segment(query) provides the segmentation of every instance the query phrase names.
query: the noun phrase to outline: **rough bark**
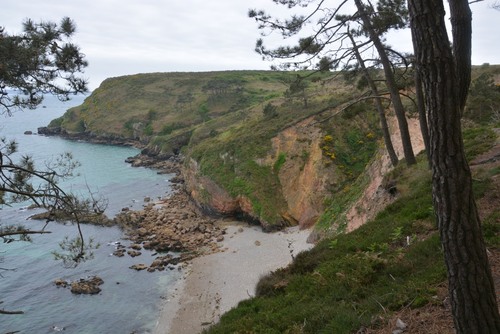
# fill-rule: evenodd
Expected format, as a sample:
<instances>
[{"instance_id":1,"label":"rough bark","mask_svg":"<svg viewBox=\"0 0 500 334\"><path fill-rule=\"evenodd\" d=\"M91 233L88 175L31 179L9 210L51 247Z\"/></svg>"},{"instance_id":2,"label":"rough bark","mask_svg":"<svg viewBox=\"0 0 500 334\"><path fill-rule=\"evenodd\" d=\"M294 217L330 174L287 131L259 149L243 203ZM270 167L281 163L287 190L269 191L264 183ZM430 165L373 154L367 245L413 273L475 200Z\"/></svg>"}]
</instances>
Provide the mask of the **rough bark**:
<instances>
[{"instance_id":1,"label":"rough bark","mask_svg":"<svg viewBox=\"0 0 500 334\"><path fill-rule=\"evenodd\" d=\"M416 159L412 148L411 139L405 114L405 110L403 106L392 67L384 46L374 28L361 0L355 0L355 3L363 23L363 28L365 29L378 52L384 71L386 84L392 100L401 135L404 156L407 164L410 165L416 163Z\"/></svg>"},{"instance_id":2,"label":"rough bark","mask_svg":"<svg viewBox=\"0 0 500 334\"><path fill-rule=\"evenodd\" d=\"M375 96L375 105L380 118L381 129L383 133L384 142L390 158L392 165L395 166L398 164L398 158L393 146L390 134L389 128L385 114L385 110L382 104L381 98L379 97L379 93L375 83L371 77L365 65L364 61L359 52L358 47L352 35L348 32L347 34L353 46L353 51L364 76L368 83L373 95Z\"/></svg>"},{"instance_id":3,"label":"rough bark","mask_svg":"<svg viewBox=\"0 0 500 334\"><path fill-rule=\"evenodd\" d=\"M420 77L420 74L417 68L415 68L415 75L414 73L415 81L415 93L416 97L417 109L419 117L419 123L424 144L428 161L430 166L430 142L428 126L427 117L425 107L424 93L423 92L422 81Z\"/></svg>"},{"instance_id":4,"label":"rough bark","mask_svg":"<svg viewBox=\"0 0 500 334\"><path fill-rule=\"evenodd\" d=\"M492 276L485 247L477 208L473 197L471 172L464 155L460 117L463 110L464 90L469 84L462 73L457 73L457 66L470 66L464 58L470 57L470 51L455 47L454 53L452 53L444 21L444 9L442 1L428 0L409 0L410 21L416 58L423 83L429 124L434 209L437 216L448 277L450 298L456 333L500 333L500 320ZM464 40L472 38L469 29L460 29L461 33L454 32L454 42L471 46ZM468 0L451 0L454 6L461 7L461 16ZM470 68L459 69L468 72ZM462 15L460 22L464 23Z\"/></svg>"},{"instance_id":5,"label":"rough bark","mask_svg":"<svg viewBox=\"0 0 500 334\"><path fill-rule=\"evenodd\" d=\"M468 1L454 0L449 2L450 10L450 19L452 27L453 43L453 51L458 90L458 98L461 109L463 109L467 99L471 78L471 47L472 25L472 14L469 6Z\"/></svg>"}]
</instances>

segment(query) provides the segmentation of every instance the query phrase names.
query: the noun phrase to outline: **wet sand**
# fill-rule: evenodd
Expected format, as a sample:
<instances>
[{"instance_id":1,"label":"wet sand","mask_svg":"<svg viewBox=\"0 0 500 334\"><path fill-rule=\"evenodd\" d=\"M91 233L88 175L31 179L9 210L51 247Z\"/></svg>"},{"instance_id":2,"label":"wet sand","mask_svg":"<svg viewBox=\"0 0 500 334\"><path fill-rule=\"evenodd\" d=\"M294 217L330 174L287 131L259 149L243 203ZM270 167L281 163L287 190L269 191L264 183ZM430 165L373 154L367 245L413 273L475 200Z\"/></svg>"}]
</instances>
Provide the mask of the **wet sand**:
<instances>
[{"instance_id":1,"label":"wet sand","mask_svg":"<svg viewBox=\"0 0 500 334\"><path fill-rule=\"evenodd\" d=\"M297 227L274 233L263 233L260 227L234 223L227 226L227 233L221 246L224 251L195 258L187 268L184 277L177 284L173 292L165 300L154 334L191 334L198 333L212 324L217 322L221 315L237 305L241 301L254 296L255 292L255 287L260 277L272 271L285 266L292 261L292 256L313 246L305 241L311 232L307 230L300 231Z\"/></svg>"}]
</instances>

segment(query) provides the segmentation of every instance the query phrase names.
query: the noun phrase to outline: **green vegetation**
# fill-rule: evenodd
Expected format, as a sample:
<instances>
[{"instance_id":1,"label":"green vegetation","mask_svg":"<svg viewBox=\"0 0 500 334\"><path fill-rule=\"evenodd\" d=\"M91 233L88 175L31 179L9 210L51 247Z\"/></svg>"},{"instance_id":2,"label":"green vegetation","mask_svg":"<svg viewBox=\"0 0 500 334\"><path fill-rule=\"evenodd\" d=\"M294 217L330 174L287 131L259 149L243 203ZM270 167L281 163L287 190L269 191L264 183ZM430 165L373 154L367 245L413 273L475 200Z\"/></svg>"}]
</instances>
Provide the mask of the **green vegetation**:
<instances>
[{"instance_id":1,"label":"green vegetation","mask_svg":"<svg viewBox=\"0 0 500 334\"><path fill-rule=\"evenodd\" d=\"M397 183L402 184L400 198L378 215L375 220L348 234L341 234L322 240L313 250L299 254L291 266L272 273L261 280L257 288L257 297L244 302L223 316L219 324L215 325L208 333L350 333L364 326L374 325L373 321L381 313L394 311L404 306L416 307L435 302L436 289L446 278L430 196L430 174L425 160L420 158L419 164L409 169L403 166L398 167L391 176Z\"/></svg>"},{"instance_id":2,"label":"green vegetation","mask_svg":"<svg viewBox=\"0 0 500 334\"><path fill-rule=\"evenodd\" d=\"M327 237L311 250L298 255L289 267L275 271L261 279L256 290L256 297L242 302L234 309L225 314L219 323L210 328L206 333L352 333L364 326L374 328L384 325L384 318L403 308L416 308L440 302L436 297L439 289L446 283L446 273L431 198L431 175L424 154L419 154L417 165L408 167L401 164L386 176L383 184L393 184L397 187L398 198L377 215L375 219L349 234L343 234L346 224L345 211L357 200L367 184L367 175L362 172L347 180L327 201L327 207L316 227L327 232ZM497 139L494 120L487 123L481 119L469 121L463 132L467 157L471 160L490 149ZM363 131L340 128L324 136L322 146L323 153L335 163L339 162L339 143L335 143L335 138L345 137L344 145L351 144L353 150ZM487 248L500 248L500 209L494 208L484 217L482 225ZM476 169L474 175L474 193L477 198L486 197L492 190L492 178L500 174L500 168ZM350 171L359 171L353 166ZM343 165L349 159L343 159Z\"/></svg>"},{"instance_id":3,"label":"green vegetation","mask_svg":"<svg viewBox=\"0 0 500 334\"><path fill-rule=\"evenodd\" d=\"M487 151L492 148L495 142L497 136L491 127L492 126L478 126L473 124L467 127L465 127L463 131L464 147L466 155L470 160L477 156Z\"/></svg>"},{"instance_id":4,"label":"green vegetation","mask_svg":"<svg viewBox=\"0 0 500 334\"><path fill-rule=\"evenodd\" d=\"M280 153L273 167L274 172L277 173L278 173L281 168L286 161L286 153Z\"/></svg>"},{"instance_id":5,"label":"green vegetation","mask_svg":"<svg viewBox=\"0 0 500 334\"><path fill-rule=\"evenodd\" d=\"M262 278L256 289L256 297L240 303L238 307L223 315L220 322L205 332L210 333L353 333L363 326L375 328L383 323L383 317L404 307L418 308L430 304L441 303L436 297L438 289L446 280L446 273L432 206L430 173L424 155L419 155L418 164L409 168L401 164L386 177L398 186L398 199L377 215L375 219L350 234L338 233L323 240L311 250L298 255L290 266L276 271ZM489 247L499 247L500 212L497 208L484 222L485 237ZM481 176L480 182L484 185L490 184L491 177L498 174L499 170L493 170ZM349 199L351 194L348 190L345 196ZM479 190L478 196L487 193Z\"/></svg>"},{"instance_id":6,"label":"green vegetation","mask_svg":"<svg viewBox=\"0 0 500 334\"><path fill-rule=\"evenodd\" d=\"M324 166L335 171L335 178L332 182L331 193L324 201L326 209L320 218L318 226L325 231L333 226L341 232L346 223L344 214L347 207L360 196L368 181L363 173L366 166L373 158L381 143L378 117L370 100L355 104L335 115L352 96L353 87L343 79L327 80L329 73L304 76L306 83L296 83L297 72L243 71L227 71L229 72L141 74L106 80L82 105L71 109L62 117L52 122L50 126L61 126L70 132L90 131L95 134L103 134L150 141L149 146L165 153L180 153L197 161L202 175L207 176L233 196L244 195L252 202L255 217L271 225L283 225L282 214L287 210L278 175L285 161L293 161L294 157L283 152L268 160L272 147L271 140L284 130L313 115L323 133L322 149ZM472 154L483 152L491 146L495 133L470 121L463 134L468 141L467 152ZM497 67L492 65L485 70L484 66L476 70L476 77L494 75ZM303 151L298 162L303 168L309 157L309 152ZM470 103L470 108L477 109L476 104Z\"/></svg>"},{"instance_id":7,"label":"green vegetation","mask_svg":"<svg viewBox=\"0 0 500 334\"><path fill-rule=\"evenodd\" d=\"M52 122L52 126L59 125L71 132L89 131L96 134L104 134L136 139L148 139L150 145L163 152L180 152L199 163L201 174L213 180L232 196L245 195L252 203L254 217L273 225L282 226L282 213L286 211L286 203L282 194L278 174L286 159L286 153L281 154L268 164L257 162L266 158L271 149L271 139L287 128L306 118L317 114L329 118L321 124L325 132L335 134L334 148L339 155L339 163L332 164L332 168L341 169L345 175L343 182L360 174L377 148L376 118L372 115L360 117L361 112L348 118L341 116L328 117L340 101L349 100L343 91L341 81L322 81L328 74L309 75L300 86L300 98L284 98L291 82L295 83L298 71L294 73L259 71L235 71L229 72L144 74L108 79L80 106L69 110L63 117ZM365 104L363 110L369 110L369 105ZM304 152L303 157L307 157L309 152ZM304 104L307 95L307 109ZM361 146L365 141L370 144Z\"/></svg>"},{"instance_id":8,"label":"green vegetation","mask_svg":"<svg viewBox=\"0 0 500 334\"><path fill-rule=\"evenodd\" d=\"M331 181L331 194L324 199L325 210L315 226L325 237L313 250L299 254L290 266L263 277L257 288L257 297L245 301L222 317L221 322L210 329L208 333L350 333L364 326L377 327L381 314L387 315L403 307L418 307L436 302L437 288L447 280L432 206L430 172L423 153L418 158L418 163L410 168L401 164L385 177L385 184L395 184L399 197L373 220L350 234L345 234L346 212L361 195L370 180L364 169L375 157L381 143L378 118L370 102L356 105L336 114L353 95L344 81L324 81L328 74L307 77L308 82L294 87L293 95L288 85L297 73L257 71L148 74L106 80L81 106L70 109L63 117L51 122L70 131L90 131L103 134L113 134L130 138L137 135L149 137L149 144L164 152L181 152L189 159L196 160L201 175L208 177L234 197L243 195L250 200L255 218L275 226L284 224L282 216L287 207L278 176L284 165L297 159L301 171L312 154L307 149L291 155L282 150L272 157L272 140L285 130L312 116L321 130L320 145L323 156L321 163L337 172L338 178ZM469 160L491 149L497 137L493 129L495 121L486 122L478 107L483 101L479 97L468 105L474 112L464 127L465 148ZM485 239L490 247L499 247L499 209L494 209L483 221ZM491 178L500 173L498 169L476 171L474 187L476 197L486 196L491 186ZM200 199L209 201L212 195L205 191ZM489 69L481 67L476 74L476 78Z\"/></svg>"},{"instance_id":9,"label":"green vegetation","mask_svg":"<svg viewBox=\"0 0 500 334\"><path fill-rule=\"evenodd\" d=\"M493 122L500 123L500 86L498 83L498 78L500 75L500 68L488 64L484 64L476 69L475 73L475 78L473 78L467 103L467 108L464 116L475 121L476 122L484 125ZM495 77L497 81L495 84Z\"/></svg>"}]
</instances>

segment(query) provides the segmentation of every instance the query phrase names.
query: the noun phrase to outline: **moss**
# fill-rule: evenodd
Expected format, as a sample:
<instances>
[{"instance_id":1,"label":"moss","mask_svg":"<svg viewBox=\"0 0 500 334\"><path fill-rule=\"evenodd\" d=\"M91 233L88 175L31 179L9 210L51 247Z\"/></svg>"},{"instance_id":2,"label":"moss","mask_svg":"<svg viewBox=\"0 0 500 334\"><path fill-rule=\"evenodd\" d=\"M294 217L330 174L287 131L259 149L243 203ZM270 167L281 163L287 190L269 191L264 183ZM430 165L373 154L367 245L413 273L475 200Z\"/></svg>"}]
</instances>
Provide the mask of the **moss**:
<instances>
[{"instance_id":1,"label":"moss","mask_svg":"<svg viewBox=\"0 0 500 334\"><path fill-rule=\"evenodd\" d=\"M273 170L275 173L279 173L280 170L283 165L286 161L286 153L280 153L278 156L278 157L273 166Z\"/></svg>"}]
</instances>

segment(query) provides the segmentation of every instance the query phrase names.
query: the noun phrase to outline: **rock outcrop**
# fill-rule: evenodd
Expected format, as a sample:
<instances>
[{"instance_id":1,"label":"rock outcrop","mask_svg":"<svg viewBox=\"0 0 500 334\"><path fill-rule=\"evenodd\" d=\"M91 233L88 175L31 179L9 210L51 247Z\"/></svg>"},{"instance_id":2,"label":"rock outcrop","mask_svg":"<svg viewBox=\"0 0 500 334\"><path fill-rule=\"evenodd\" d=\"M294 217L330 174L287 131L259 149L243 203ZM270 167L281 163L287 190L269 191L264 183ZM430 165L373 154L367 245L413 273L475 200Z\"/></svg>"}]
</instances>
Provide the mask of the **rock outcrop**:
<instances>
[{"instance_id":1,"label":"rock outcrop","mask_svg":"<svg viewBox=\"0 0 500 334\"><path fill-rule=\"evenodd\" d=\"M272 148L266 157L260 159L256 162L261 165L273 166L282 154L286 158L278 173L281 189L287 208L281 215L283 226L300 225L303 229L313 225L323 210L324 198L331 193L331 189L335 184L336 175L332 168L328 168L320 146L323 135L321 129L313 125L314 118L310 117L284 130L272 139ZM200 174L198 163L191 158L185 165L183 172L186 182L186 188L191 197L208 212L214 214L240 216L251 222L259 223L266 231L274 230L277 226L271 226L254 212L250 199L241 195L234 197L212 180Z\"/></svg>"},{"instance_id":2,"label":"rock outcrop","mask_svg":"<svg viewBox=\"0 0 500 334\"><path fill-rule=\"evenodd\" d=\"M53 282L57 287L61 287L63 288L70 287L71 292L75 294L97 294L101 292L100 286L105 282L100 277L96 276L92 276L85 279L83 278L73 282L69 282L62 279L57 279Z\"/></svg>"},{"instance_id":3,"label":"rock outcrop","mask_svg":"<svg viewBox=\"0 0 500 334\"><path fill-rule=\"evenodd\" d=\"M202 248L217 249L216 240L225 234L224 229L215 224L213 219L200 214L194 204L190 202L186 193L180 191L171 197L161 202L155 203L150 203L144 210L138 211L128 211L120 213L115 219L117 224L126 228L129 239L133 242L132 249L126 252L131 256L136 255L139 247L150 250L154 250L158 252L191 252L200 251Z\"/></svg>"},{"instance_id":4,"label":"rock outcrop","mask_svg":"<svg viewBox=\"0 0 500 334\"><path fill-rule=\"evenodd\" d=\"M335 174L335 170L328 165L328 160L323 155L321 144L324 133L317 127L313 125L314 118L310 117L292 127L286 129L272 139L272 150L266 159L265 164L274 164L280 154L286 154L286 160L278 172L282 191L288 206L287 214L302 228L307 228L313 226L324 209L324 199L331 194L331 190L339 176Z\"/></svg>"},{"instance_id":5,"label":"rock outcrop","mask_svg":"<svg viewBox=\"0 0 500 334\"><path fill-rule=\"evenodd\" d=\"M224 189L211 179L207 177L200 175L199 164L191 158L182 171L183 177L185 181L186 190L193 200L206 212L213 215L232 216L237 216L245 218L248 221L260 223L266 228L266 222L260 221L258 217L254 214L251 202L247 197L240 195L234 198Z\"/></svg>"},{"instance_id":6,"label":"rock outcrop","mask_svg":"<svg viewBox=\"0 0 500 334\"><path fill-rule=\"evenodd\" d=\"M132 146L141 148L145 146L146 142L111 134L98 134L91 132L69 132L65 129L61 127L57 126L58 127L39 127L37 131L39 135L52 136L59 136L66 139L71 140L77 140L89 142L97 144L101 144L121 146Z\"/></svg>"},{"instance_id":7,"label":"rock outcrop","mask_svg":"<svg viewBox=\"0 0 500 334\"><path fill-rule=\"evenodd\" d=\"M75 294L97 294L102 291L101 290L99 286L103 284L104 282L101 278L97 276L94 276L87 279L81 279L78 281L71 283L71 292Z\"/></svg>"}]
</instances>

